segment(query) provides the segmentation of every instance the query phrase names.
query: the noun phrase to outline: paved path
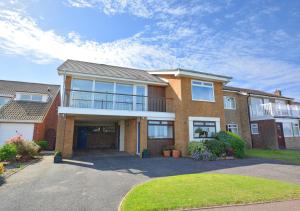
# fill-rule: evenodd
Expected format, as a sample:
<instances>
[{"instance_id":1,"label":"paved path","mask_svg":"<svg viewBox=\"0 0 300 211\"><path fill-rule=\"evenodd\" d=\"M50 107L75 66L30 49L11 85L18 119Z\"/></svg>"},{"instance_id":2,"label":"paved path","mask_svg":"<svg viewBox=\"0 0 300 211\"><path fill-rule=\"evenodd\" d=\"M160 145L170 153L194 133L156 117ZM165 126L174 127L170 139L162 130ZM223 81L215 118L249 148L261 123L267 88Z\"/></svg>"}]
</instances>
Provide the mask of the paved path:
<instances>
[{"instance_id":1,"label":"paved path","mask_svg":"<svg viewBox=\"0 0 300 211\"><path fill-rule=\"evenodd\" d=\"M0 210L4 210L8 211L13 210L116 210L123 196L130 190L133 185L143 182L152 178L171 175L202 172L208 172L229 173L263 177L281 180L300 184L300 166L280 164L278 162L259 159L249 159L225 161L218 161L210 162L196 161L189 159L167 159L161 158L141 159L129 156L122 156L112 157L92 156L78 157L60 164L53 164L51 156L46 156L42 161L26 168L7 179L6 184L0 186Z\"/></svg>"}]
</instances>

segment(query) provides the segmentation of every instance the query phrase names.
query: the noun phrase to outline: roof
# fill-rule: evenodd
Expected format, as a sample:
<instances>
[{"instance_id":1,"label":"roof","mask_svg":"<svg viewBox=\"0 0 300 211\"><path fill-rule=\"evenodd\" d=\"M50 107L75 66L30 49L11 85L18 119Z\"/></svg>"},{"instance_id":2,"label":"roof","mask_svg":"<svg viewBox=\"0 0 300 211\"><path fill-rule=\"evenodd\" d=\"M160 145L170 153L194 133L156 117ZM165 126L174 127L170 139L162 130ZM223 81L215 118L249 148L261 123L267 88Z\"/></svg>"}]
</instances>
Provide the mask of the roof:
<instances>
[{"instance_id":1,"label":"roof","mask_svg":"<svg viewBox=\"0 0 300 211\"><path fill-rule=\"evenodd\" d=\"M63 74L64 70L69 74L80 74L96 76L109 79L114 79L130 81L137 81L141 82L166 85L166 83L158 77L150 74L145 70L129 68L125 67L114 66L110 65L93 63L73 60L68 60L58 67L59 74Z\"/></svg>"},{"instance_id":2,"label":"roof","mask_svg":"<svg viewBox=\"0 0 300 211\"><path fill-rule=\"evenodd\" d=\"M197 71L193 70L189 70L180 68L176 68L177 69L154 70L147 71L151 74L158 75L166 74L170 74L178 76L182 75L183 76L195 77L204 78L221 81L228 82L232 79L232 77L221 75L210 73Z\"/></svg>"},{"instance_id":3,"label":"roof","mask_svg":"<svg viewBox=\"0 0 300 211\"><path fill-rule=\"evenodd\" d=\"M25 82L11 81L0 80L0 96L7 96L14 97L16 94L16 92L23 92L36 93L47 94L49 95L49 99L47 103L41 102L17 101L13 100L13 97L10 101L0 108L0 121L29 122L42 122L46 115L56 96L58 95L60 87L59 85L32 83Z\"/></svg>"},{"instance_id":4,"label":"roof","mask_svg":"<svg viewBox=\"0 0 300 211\"><path fill-rule=\"evenodd\" d=\"M228 91L243 92L254 95L264 96L277 98L281 98L289 100L293 100L293 98L286 97L282 96L278 96L272 93L270 93L258 90L252 89L240 88L228 86L224 86L223 89L223 90Z\"/></svg>"}]
</instances>

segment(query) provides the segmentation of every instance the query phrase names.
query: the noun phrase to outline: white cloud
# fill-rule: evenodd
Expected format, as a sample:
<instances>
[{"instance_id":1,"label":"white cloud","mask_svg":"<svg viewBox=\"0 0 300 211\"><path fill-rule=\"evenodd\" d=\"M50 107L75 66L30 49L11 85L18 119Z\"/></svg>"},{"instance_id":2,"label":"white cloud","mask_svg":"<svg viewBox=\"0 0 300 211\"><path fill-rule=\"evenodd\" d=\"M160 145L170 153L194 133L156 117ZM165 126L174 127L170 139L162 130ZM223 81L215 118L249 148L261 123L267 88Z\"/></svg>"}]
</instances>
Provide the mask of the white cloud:
<instances>
[{"instance_id":1,"label":"white cloud","mask_svg":"<svg viewBox=\"0 0 300 211\"><path fill-rule=\"evenodd\" d=\"M83 8L88 7L92 7L92 5L89 1L85 0L68 0L68 4L73 7Z\"/></svg>"}]
</instances>

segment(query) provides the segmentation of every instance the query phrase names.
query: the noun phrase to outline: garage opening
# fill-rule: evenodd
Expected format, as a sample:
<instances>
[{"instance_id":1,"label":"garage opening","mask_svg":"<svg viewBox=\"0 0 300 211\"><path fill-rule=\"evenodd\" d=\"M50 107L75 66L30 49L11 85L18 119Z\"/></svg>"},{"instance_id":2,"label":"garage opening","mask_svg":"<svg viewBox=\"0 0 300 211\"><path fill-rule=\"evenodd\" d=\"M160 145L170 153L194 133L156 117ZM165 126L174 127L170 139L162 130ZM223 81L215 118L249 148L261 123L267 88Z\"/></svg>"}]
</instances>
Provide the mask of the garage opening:
<instances>
[{"instance_id":1,"label":"garage opening","mask_svg":"<svg viewBox=\"0 0 300 211\"><path fill-rule=\"evenodd\" d=\"M74 142L73 148L76 150L91 150L114 151L119 151L120 146L119 135L119 130L120 132L119 126L117 122L113 122L89 123L79 122L75 123L74 134Z\"/></svg>"}]
</instances>

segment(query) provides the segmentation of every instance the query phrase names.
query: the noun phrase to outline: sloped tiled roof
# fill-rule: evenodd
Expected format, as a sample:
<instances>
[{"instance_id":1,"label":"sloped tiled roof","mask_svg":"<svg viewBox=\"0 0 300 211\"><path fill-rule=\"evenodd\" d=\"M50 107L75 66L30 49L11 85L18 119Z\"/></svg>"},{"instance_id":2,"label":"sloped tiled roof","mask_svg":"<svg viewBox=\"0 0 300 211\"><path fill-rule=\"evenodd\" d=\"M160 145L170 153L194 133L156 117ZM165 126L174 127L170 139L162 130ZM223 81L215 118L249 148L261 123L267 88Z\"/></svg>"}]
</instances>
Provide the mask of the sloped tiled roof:
<instances>
[{"instance_id":1,"label":"sloped tiled roof","mask_svg":"<svg viewBox=\"0 0 300 211\"><path fill-rule=\"evenodd\" d=\"M10 81L0 80L0 96L10 96L12 97L9 102L0 108L0 121L19 121L38 122L42 122L47 113L55 98L59 92L59 85L33 83L31 83L14 81ZM48 102L44 103L44 102L17 101L13 99L16 93L17 92L23 92L36 93L47 94L49 97Z\"/></svg>"},{"instance_id":2,"label":"sloped tiled roof","mask_svg":"<svg viewBox=\"0 0 300 211\"><path fill-rule=\"evenodd\" d=\"M265 96L272 97L280 98L284 98L288 100L292 100L293 98L286 97L282 96L278 96L274 94L258 90L242 88L233 87L229 86L225 86L224 85L223 90L234 91L241 92L245 92L249 94Z\"/></svg>"},{"instance_id":3,"label":"sloped tiled roof","mask_svg":"<svg viewBox=\"0 0 300 211\"><path fill-rule=\"evenodd\" d=\"M157 77L148 73L147 71L143 70L123 67L100 64L80 61L72 60L68 60L58 67L58 71L61 72L65 71L69 73L75 73L86 74L105 77L118 78L132 80L136 80L155 83L165 83L164 81Z\"/></svg>"}]
</instances>

